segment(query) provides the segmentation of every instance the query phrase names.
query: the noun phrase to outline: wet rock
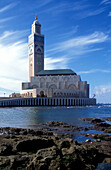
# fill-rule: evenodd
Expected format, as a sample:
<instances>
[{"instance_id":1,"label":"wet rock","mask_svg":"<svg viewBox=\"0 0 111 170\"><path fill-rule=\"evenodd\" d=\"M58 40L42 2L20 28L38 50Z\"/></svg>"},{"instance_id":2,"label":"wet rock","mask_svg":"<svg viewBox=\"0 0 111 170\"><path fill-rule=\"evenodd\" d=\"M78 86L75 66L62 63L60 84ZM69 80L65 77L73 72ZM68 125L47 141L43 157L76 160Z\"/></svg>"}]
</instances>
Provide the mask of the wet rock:
<instances>
[{"instance_id":1,"label":"wet rock","mask_svg":"<svg viewBox=\"0 0 111 170\"><path fill-rule=\"evenodd\" d=\"M93 119L91 118L80 118L77 120L87 121L91 121Z\"/></svg>"},{"instance_id":2,"label":"wet rock","mask_svg":"<svg viewBox=\"0 0 111 170\"><path fill-rule=\"evenodd\" d=\"M92 156L93 154L92 162L95 160L95 164L96 164L96 160L95 157L96 159L97 154L97 150L93 147L94 148L90 147L87 147L79 145L71 145L71 146L68 150L68 152L66 148L63 148L62 150L63 158L61 162L65 165L66 169L68 168L71 169L87 169L88 166L90 170L93 166L93 168L95 167L94 163L92 163L91 164L91 159L90 159ZM91 156L88 156L89 155Z\"/></svg>"},{"instance_id":3,"label":"wet rock","mask_svg":"<svg viewBox=\"0 0 111 170\"><path fill-rule=\"evenodd\" d=\"M111 164L111 158L105 158L103 162L103 163L107 163Z\"/></svg>"},{"instance_id":4,"label":"wet rock","mask_svg":"<svg viewBox=\"0 0 111 170\"><path fill-rule=\"evenodd\" d=\"M97 123L96 126L99 127L111 127L111 125L107 123Z\"/></svg>"},{"instance_id":5,"label":"wet rock","mask_svg":"<svg viewBox=\"0 0 111 170\"><path fill-rule=\"evenodd\" d=\"M10 159L5 158L4 160L4 157L0 156L0 169L3 169L1 168L6 167L10 165Z\"/></svg>"},{"instance_id":6,"label":"wet rock","mask_svg":"<svg viewBox=\"0 0 111 170\"><path fill-rule=\"evenodd\" d=\"M105 121L98 118L79 118L79 120L86 121L90 121L92 123L100 123Z\"/></svg>"},{"instance_id":7,"label":"wet rock","mask_svg":"<svg viewBox=\"0 0 111 170\"><path fill-rule=\"evenodd\" d=\"M101 142L101 139L98 139L95 141L100 142Z\"/></svg>"},{"instance_id":8,"label":"wet rock","mask_svg":"<svg viewBox=\"0 0 111 170\"><path fill-rule=\"evenodd\" d=\"M92 137L93 139L97 139L98 143L100 140L109 141L111 141L111 135L103 134L88 134L84 136L88 137Z\"/></svg>"},{"instance_id":9,"label":"wet rock","mask_svg":"<svg viewBox=\"0 0 111 170\"><path fill-rule=\"evenodd\" d=\"M66 123L55 121L50 121L45 124L46 125L50 127L54 127L64 125L64 124L67 125Z\"/></svg>"},{"instance_id":10,"label":"wet rock","mask_svg":"<svg viewBox=\"0 0 111 170\"><path fill-rule=\"evenodd\" d=\"M107 130L105 127L104 132L105 133L111 133L111 128L107 128Z\"/></svg>"},{"instance_id":11,"label":"wet rock","mask_svg":"<svg viewBox=\"0 0 111 170\"><path fill-rule=\"evenodd\" d=\"M84 131L88 131L89 130L86 126L84 129Z\"/></svg>"},{"instance_id":12,"label":"wet rock","mask_svg":"<svg viewBox=\"0 0 111 170\"><path fill-rule=\"evenodd\" d=\"M26 165L29 161L29 157L25 157L17 156L16 157L12 157L12 159L10 156L10 161L11 159L10 163L10 167L9 165L10 169L11 169L15 170L13 169L19 169L20 168L21 169L26 167Z\"/></svg>"},{"instance_id":13,"label":"wet rock","mask_svg":"<svg viewBox=\"0 0 111 170\"><path fill-rule=\"evenodd\" d=\"M54 146L49 148L37 150L39 151L37 152L35 157L34 158L27 166L27 168L31 169L30 168L41 170L39 169L45 168L46 170L50 168L48 168L51 162L51 160L56 160L57 156L58 156L60 151Z\"/></svg>"},{"instance_id":14,"label":"wet rock","mask_svg":"<svg viewBox=\"0 0 111 170\"><path fill-rule=\"evenodd\" d=\"M91 140L90 139L86 139L85 143L86 142L91 142Z\"/></svg>"},{"instance_id":15,"label":"wet rock","mask_svg":"<svg viewBox=\"0 0 111 170\"><path fill-rule=\"evenodd\" d=\"M91 123L100 123L105 121L97 118L92 118Z\"/></svg>"},{"instance_id":16,"label":"wet rock","mask_svg":"<svg viewBox=\"0 0 111 170\"><path fill-rule=\"evenodd\" d=\"M46 125L50 127L65 127L63 126L68 127L70 126L68 124L64 122L54 121L50 121L45 124Z\"/></svg>"},{"instance_id":17,"label":"wet rock","mask_svg":"<svg viewBox=\"0 0 111 170\"><path fill-rule=\"evenodd\" d=\"M2 144L2 146L0 148L0 156L4 155L2 156L4 156L12 154L12 146L7 144Z\"/></svg>"},{"instance_id":18,"label":"wet rock","mask_svg":"<svg viewBox=\"0 0 111 170\"><path fill-rule=\"evenodd\" d=\"M17 151L26 152L24 151L29 152L34 152L38 150L38 149L50 147L56 144L54 142L52 139L46 139L42 138L44 139L37 138L37 139L24 140L17 143L16 148Z\"/></svg>"},{"instance_id":19,"label":"wet rock","mask_svg":"<svg viewBox=\"0 0 111 170\"><path fill-rule=\"evenodd\" d=\"M7 128L0 128L0 132L7 134L0 136L0 153L3 153L0 157L0 168L11 169L17 169L19 166L22 169L29 169L27 170L33 169L42 170L52 169L54 170L59 169L68 170L66 169L72 170L95 169L98 163L98 162L102 162L108 159L110 163L111 153L111 142L100 142L100 140L106 140L110 141L111 139L110 135L102 134L88 134L90 133L84 134L88 137L91 137L98 140L92 142L88 138L88 142L80 143L72 139L75 132L80 134L80 130L106 130L111 131L111 126L107 125L105 126L104 122L97 122L100 120L96 120L96 125L89 127L85 128L73 126L63 122L50 122L46 124L35 129ZM12 148L6 153L7 147L5 146L11 146ZM89 122L91 121L95 122L95 118L90 118ZM54 137L56 133L56 137Z\"/></svg>"},{"instance_id":20,"label":"wet rock","mask_svg":"<svg viewBox=\"0 0 111 170\"><path fill-rule=\"evenodd\" d=\"M106 117L108 118L104 118L106 119L104 120L111 121L111 117Z\"/></svg>"},{"instance_id":21,"label":"wet rock","mask_svg":"<svg viewBox=\"0 0 111 170\"><path fill-rule=\"evenodd\" d=\"M62 169L66 170L69 169L82 170L86 168L87 166L91 168L90 169L93 167L94 168L97 163L96 162L97 151L94 147L92 148L75 145L72 143L69 149L65 148L62 149L62 151L55 146L54 146L50 148L42 149L38 151L35 158L31 161L29 165L27 165L27 168L31 168L40 170L43 166L44 167L47 169L54 169L54 170L58 169Z\"/></svg>"},{"instance_id":22,"label":"wet rock","mask_svg":"<svg viewBox=\"0 0 111 170\"><path fill-rule=\"evenodd\" d=\"M73 142L73 140L69 138L65 139L60 142L60 148L69 148L70 147L72 142Z\"/></svg>"}]
</instances>

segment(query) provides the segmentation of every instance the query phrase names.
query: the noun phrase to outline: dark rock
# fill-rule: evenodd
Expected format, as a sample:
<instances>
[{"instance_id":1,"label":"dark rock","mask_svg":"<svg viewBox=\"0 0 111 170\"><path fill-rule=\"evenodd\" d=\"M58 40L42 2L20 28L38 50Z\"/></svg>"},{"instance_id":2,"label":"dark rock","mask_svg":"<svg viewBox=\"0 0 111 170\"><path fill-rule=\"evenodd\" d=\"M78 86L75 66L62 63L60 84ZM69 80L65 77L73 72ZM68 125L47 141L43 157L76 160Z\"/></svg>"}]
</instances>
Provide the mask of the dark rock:
<instances>
[{"instance_id":1,"label":"dark rock","mask_svg":"<svg viewBox=\"0 0 111 170\"><path fill-rule=\"evenodd\" d=\"M98 123L103 122L105 121L97 118L92 118L91 123Z\"/></svg>"},{"instance_id":2,"label":"dark rock","mask_svg":"<svg viewBox=\"0 0 111 170\"><path fill-rule=\"evenodd\" d=\"M1 155L0 158L0 169L4 169L4 167L6 167L10 165L10 159L5 159L7 158L4 159Z\"/></svg>"},{"instance_id":3,"label":"dark rock","mask_svg":"<svg viewBox=\"0 0 111 170\"><path fill-rule=\"evenodd\" d=\"M13 158L14 157L12 157L10 165L10 169L20 169L18 168L22 169L25 168L27 163L29 162L29 157L25 157L17 156Z\"/></svg>"},{"instance_id":4,"label":"dark rock","mask_svg":"<svg viewBox=\"0 0 111 170\"><path fill-rule=\"evenodd\" d=\"M87 121L91 121L93 119L91 118L80 118L77 120Z\"/></svg>"},{"instance_id":5,"label":"dark rock","mask_svg":"<svg viewBox=\"0 0 111 170\"><path fill-rule=\"evenodd\" d=\"M89 130L86 126L84 129L84 131L88 131Z\"/></svg>"},{"instance_id":6,"label":"dark rock","mask_svg":"<svg viewBox=\"0 0 111 170\"><path fill-rule=\"evenodd\" d=\"M97 139L97 142L101 142L101 139Z\"/></svg>"},{"instance_id":7,"label":"dark rock","mask_svg":"<svg viewBox=\"0 0 111 170\"><path fill-rule=\"evenodd\" d=\"M105 133L111 133L111 128L107 128L107 130L105 127L104 132Z\"/></svg>"},{"instance_id":8,"label":"dark rock","mask_svg":"<svg viewBox=\"0 0 111 170\"><path fill-rule=\"evenodd\" d=\"M55 121L51 121L49 122L48 122L44 125L51 127L52 132L53 130L56 131L68 131L66 132L70 131L74 131L72 132L80 130L83 128L75 126L67 124L68 123Z\"/></svg>"},{"instance_id":9,"label":"dark rock","mask_svg":"<svg viewBox=\"0 0 111 170\"><path fill-rule=\"evenodd\" d=\"M38 149L50 147L54 145L55 145L55 144L52 139L43 139L37 138L39 139L35 139L29 140L30 139L26 140L25 140L18 142L16 147L17 151L26 152L24 151L29 152L36 152Z\"/></svg>"},{"instance_id":10,"label":"dark rock","mask_svg":"<svg viewBox=\"0 0 111 170\"><path fill-rule=\"evenodd\" d=\"M111 164L111 158L105 158L103 162L104 163L106 163Z\"/></svg>"},{"instance_id":11,"label":"dark rock","mask_svg":"<svg viewBox=\"0 0 111 170\"><path fill-rule=\"evenodd\" d=\"M65 127L63 126L68 127L70 126L68 124L64 122L54 121L50 121L45 124L46 125L50 127Z\"/></svg>"},{"instance_id":12,"label":"dark rock","mask_svg":"<svg viewBox=\"0 0 111 170\"><path fill-rule=\"evenodd\" d=\"M91 168L90 169L95 167L97 163L96 159L97 155L97 150L93 147L94 148L79 146L77 144L77 146L72 143L71 147L69 149L65 148L62 149L62 153L61 154L61 150L57 149L58 148L54 146L50 148L42 149L38 151L35 158L31 161L29 165L27 165L27 168L31 169L31 168L40 170L42 168L40 167L45 167L47 169L54 169L54 170L58 169L62 169L66 170L69 169L82 170L87 168L87 166Z\"/></svg>"},{"instance_id":13,"label":"dark rock","mask_svg":"<svg viewBox=\"0 0 111 170\"><path fill-rule=\"evenodd\" d=\"M89 137L87 136L94 138L92 139L97 139L98 142L100 142L100 140L109 141L111 141L111 135L101 134L88 134L84 136Z\"/></svg>"},{"instance_id":14,"label":"dark rock","mask_svg":"<svg viewBox=\"0 0 111 170\"><path fill-rule=\"evenodd\" d=\"M24 130L22 133L22 135L27 135L27 130Z\"/></svg>"},{"instance_id":15,"label":"dark rock","mask_svg":"<svg viewBox=\"0 0 111 170\"><path fill-rule=\"evenodd\" d=\"M45 133L43 131L37 130L39 131L35 131L35 135L39 136L37 135L43 135Z\"/></svg>"},{"instance_id":16,"label":"dark rock","mask_svg":"<svg viewBox=\"0 0 111 170\"><path fill-rule=\"evenodd\" d=\"M3 155L3 156L10 155L12 152L12 146L7 144L2 144L2 145L0 149L0 156Z\"/></svg>"},{"instance_id":17,"label":"dark rock","mask_svg":"<svg viewBox=\"0 0 111 170\"><path fill-rule=\"evenodd\" d=\"M108 118L104 118L106 119L104 120L111 121L111 117L106 117Z\"/></svg>"},{"instance_id":18,"label":"dark rock","mask_svg":"<svg viewBox=\"0 0 111 170\"><path fill-rule=\"evenodd\" d=\"M71 144L72 139L64 139L66 140L62 140L60 144L60 148L69 148Z\"/></svg>"},{"instance_id":19,"label":"dark rock","mask_svg":"<svg viewBox=\"0 0 111 170\"><path fill-rule=\"evenodd\" d=\"M107 123L97 123L96 126L101 127L111 127L111 125Z\"/></svg>"},{"instance_id":20,"label":"dark rock","mask_svg":"<svg viewBox=\"0 0 111 170\"><path fill-rule=\"evenodd\" d=\"M0 136L0 154L1 152L0 161L0 168L11 169L16 169L18 168L30 170L31 169L43 170L54 169L52 170L60 169L67 170L67 169L71 170L75 169L76 170L82 170L95 169L99 161L100 163L105 161L110 162L111 154L111 142L100 142L101 140L106 141L104 140L111 141L110 135L102 134L84 134L86 137L91 137L98 140L92 142L88 138L88 142L79 143L71 138L74 136L75 132L80 134L80 130L99 130L110 131L111 127L109 124L100 122L97 119L89 118L87 120L97 123L95 124L97 125L85 128L73 126L63 122L49 122L43 126L37 127L36 129L6 128L0 128L0 132L6 134Z\"/></svg>"},{"instance_id":21,"label":"dark rock","mask_svg":"<svg viewBox=\"0 0 111 170\"><path fill-rule=\"evenodd\" d=\"M91 142L91 140L90 139L86 139L85 143L86 142Z\"/></svg>"}]
</instances>

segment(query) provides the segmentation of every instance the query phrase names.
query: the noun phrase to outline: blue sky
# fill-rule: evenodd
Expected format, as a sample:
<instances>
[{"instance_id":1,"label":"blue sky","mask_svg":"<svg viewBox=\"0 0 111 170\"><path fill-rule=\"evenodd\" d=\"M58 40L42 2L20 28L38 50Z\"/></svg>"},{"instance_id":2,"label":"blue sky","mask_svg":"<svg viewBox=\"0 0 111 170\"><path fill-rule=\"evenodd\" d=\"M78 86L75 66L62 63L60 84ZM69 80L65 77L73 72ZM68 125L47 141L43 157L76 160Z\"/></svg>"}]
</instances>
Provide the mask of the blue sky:
<instances>
[{"instance_id":1,"label":"blue sky","mask_svg":"<svg viewBox=\"0 0 111 170\"><path fill-rule=\"evenodd\" d=\"M19 92L21 89L21 82L28 81L28 36L31 32L31 26L37 13L38 19L42 26L42 32L45 36L45 69L71 68L73 70L79 75L81 75L81 79L88 82L90 85L90 98L96 93L97 102L111 102L111 0L54 0L15 0L0 0L0 96L8 95L13 92Z\"/></svg>"}]
</instances>

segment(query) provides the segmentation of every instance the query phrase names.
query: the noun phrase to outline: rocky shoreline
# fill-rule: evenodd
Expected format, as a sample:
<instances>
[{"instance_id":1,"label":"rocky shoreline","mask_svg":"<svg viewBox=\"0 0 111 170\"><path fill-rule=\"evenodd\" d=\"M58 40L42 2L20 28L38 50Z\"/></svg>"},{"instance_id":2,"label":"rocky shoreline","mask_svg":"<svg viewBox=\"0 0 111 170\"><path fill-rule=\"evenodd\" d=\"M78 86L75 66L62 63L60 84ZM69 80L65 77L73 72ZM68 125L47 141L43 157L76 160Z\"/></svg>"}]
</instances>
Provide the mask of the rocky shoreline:
<instances>
[{"instance_id":1,"label":"rocky shoreline","mask_svg":"<svg viewBox=\"0 0 111 170\"><path fill-rule=\"evenodd\" d=\"M93 125L88 127L79 127L75 126L62 122L48 122L44 124L37 126L36 129L25 129L21 128L1 127L0 130L0 169L26 169L33 170L31 169L44 170L59 169L63 170L67 169L71 170L75 169L84 170L92 170L96 168L99 163L107 163L111 164L111 125L105 122L105 120L111 121L111 118L107 118L102 120L94 118L83 118L79 120L85 121L89 121ZM83 135L86 137L86 142L79 142L73 139L75 134L81 134L81 130ZM87 133L91 130L94 130L104 132L99 134ZM87 138L91 137L91 139Z\"/></svg>"}]
</instances>

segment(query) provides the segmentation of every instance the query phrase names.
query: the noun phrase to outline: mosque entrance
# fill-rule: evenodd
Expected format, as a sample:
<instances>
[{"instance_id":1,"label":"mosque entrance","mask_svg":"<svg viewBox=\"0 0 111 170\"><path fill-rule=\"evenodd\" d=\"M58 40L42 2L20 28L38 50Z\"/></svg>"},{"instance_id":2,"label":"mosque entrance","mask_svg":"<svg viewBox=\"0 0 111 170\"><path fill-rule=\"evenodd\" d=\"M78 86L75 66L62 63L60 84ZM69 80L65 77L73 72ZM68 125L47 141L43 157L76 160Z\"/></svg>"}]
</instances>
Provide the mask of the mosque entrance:
<instances>
[{"instance_id":1,"label":"mosque entrance","mask_svg":"<svg viewBox=\"0 0 111 170\"><path fill-rule=\"evenodd\" d=\"M41 91L40 93L40 97L44 97L44 91Z\"/></svg>"}]
</instances>

